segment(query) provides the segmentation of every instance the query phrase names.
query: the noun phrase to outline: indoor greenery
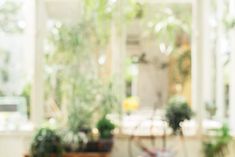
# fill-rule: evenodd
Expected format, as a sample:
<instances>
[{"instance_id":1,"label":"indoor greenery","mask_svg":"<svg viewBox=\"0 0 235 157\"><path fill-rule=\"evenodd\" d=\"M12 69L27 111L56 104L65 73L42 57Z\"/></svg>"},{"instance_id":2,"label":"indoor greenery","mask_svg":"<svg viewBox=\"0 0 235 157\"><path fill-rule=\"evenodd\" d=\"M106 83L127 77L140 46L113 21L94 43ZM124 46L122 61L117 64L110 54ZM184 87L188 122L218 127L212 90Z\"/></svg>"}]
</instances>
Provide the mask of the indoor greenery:
<instances>
[{"instance_id":1,"label":"indoor greenery","mask_svg":"<svg viewBox=\"0 0 235 157\"><path fill-rule=\"evenodd\" d=\"M161 4L155 5L145 4L147 5L142 5L144 13L144 17L141 19L142 25L143 25L145 29L145 33L151 36L155 39L156 39L160 47L160 44L165 44L166 46L167 51L171 50L171 51L178 47L177 43L178 41L177 37L180 36L185 36L183 35L190 36L191 34L191 20L192 16L191 15L192 9L190 5L174 4L166 4L168 5Z\"/></svg>"},{"instance_id":2,"label":"indoor greenery","mask_svg":"<svg viewBox=\"0 0 235 157\"><path fill-rule=\"evenodd\" d=\"M91 119L96 116L98 110L102 115L107 114L118 108L117 103L117 98L113 91L112 82L102 80L99 75L99 65L97 61L100 54L109 44L111 36L111 26L113 22L120 22L120 7L118 2L107 0L98 0L95 2L92 0L83 0L83 12L80 19L71 23L65 23L58 21L51 22L54 23L50 28L51 32L47 41L48 50L45 54L45 63L46 61L45 70L46 74L45 81L45 97L47 102L50 103L52 99L58 107L66 106L68 113L67 123L69 128L74 132L78 132L83 127L90 127L96 123L91 121ZM125 1L130 5L125 5L125 9L123 8L123 14L128 14L134 9L130 6L135 3L128 3L132 0Z\"/></svg>"},{"instance_id":3,"label":"indoor greenery","mask_svg":"<svg viewBox=\"0 0 235 157\"><path fill-rule=\"evenodd\" d=\"M97 125L97 129L99 130L101 140L102 139L108 139L112 138L113 133L112 133L115 127L115 125L105 116L104 116L98 121Z\"/></svg>"},{"instance_id":4,"label":"indoor greenery","mask_svg":"<svg viewBox=\"0 0 235 157\"><path fill-rule=\"evenodd\" d=\"M10 78L9 74L10 60L10 52L2 49L0 51L0 59L1 57L0 65L1 63L0 70L0 82L1 84L5 84L8 83L9 79L10 79L9 76ZM0 95L4 95L6 93L4 85L3 87L0 87Z\"/></svg>"},{"instance_id":5,"label":"indoor greenery","mask_svg":"<svg viewBox=\"0 0 235 157\"><path fill-rule=\"evenodd\" d=\"M153 23L153 26L149 29L152 30L159 25L164 26L161 30L165 30L165 27L163 20L169 16L169 21L176 21L176 25L183 22L179 22L179 17L175 17L173 12L166 9L161 11L158 16L153 18L152 20L147 18L149 13L145 5L137 3L133 0L123 1L123 2L107 0L99 0L95 2L92 0L84 0L83 12L80 19L71 23L63 23L58 21L54 22L54 26L50 29L51 33L48 39L48 43L50 48L48 52L45 54L46 60L45 70L47 74L45 80L45 96L46 100L54 99L54 101L59 107L64 106L68 106L74 103L73 97L82 97L72 91L79 89L83 82L79 81L81 76L92 77L93 81L97 81L98 76L97 72L99 67L97 63L97 56L106 46L107 48L111 35L111 25L117 23L122 23L122 24L134 18L145 19L146 23ZM129 20L123 21L124 20L119 18L122 17ZM177 14L181 19L182 14ZM163 32L175 32L167 30ZM176 12L181 9L174 9ZM174 28L174 26L169 26L169 28ZM89 102L89 105L94 104ZM162 33L165 37L165 33Z\"/></svg>"},{"instance_id":6,"label":"indoor greenery","mask_svg":"<svg viewBox=\"0 0 235 157\"><path fill-rule=\"evenodd\" d=\"M184 98L179 96L174 96L176 97L171 98L169 102L168 106L166 110L166 119L169 125L173 130L174 134L178 133L182 134L182 130L180 124L182 122L185 120L190 120L193 114L193 113L190 107L187 102Z\"/></svg>"},{"instance_id":7,"label":"indoor greenery","mask_svg":"<svg viewBox=\"0 0 235 157\"><path fill-rule=\"evenodd\" d=\"M20 24L21 23L22 23L19 18L19 14L21 7L20 3L19 3L15 1L5 0L0 3L0 32L3 33L8 34L19 33L23 31L23 29ZM10 80L10 76L9 72L10 68L9 69L10 65L11 56L9 51L2 48L0 48L0 59L1 57L0 66L0 82L1 84L5 84ZM6 93L10 94L4 89L7 88L3 86L3 87L0 88L0 94L1 96L6 95ZM11 94L15 94L13 93L12 93Z\"/></svg>"},{"instance_id":8,"label":"indoor greenery","mask_svg":"<svg viewBox=\"0 0 235 157\"><path fill-rule=\"evenodd\" d=\"M61 134L61 136L63 141L63 145L64 149L66 152L70 152L85 151L87 142L88 142L88 138L86 134L83 132L76 132L76 133L71 130L67 130L65 131Z\"/></svg>"},{"instance_id":9,"label":"indoor greenery","mask_svg":"<svg viewBox=\"0 0 235 157\"><path fill-rule=\"evenodd\" d=\"M2 32L9 33L14 33L21 32L23 29L22 25L19 24L23 22L19 20L19 12L21 8L21 6L19 2L8 0L6 0L0 3L0 29Z\"/></svg>"},{"instance_id":10,"label":"indoor greenery","mask_svg":"<svg viewBox=\"0 0 235 157\"><path fill-rule=\"evenodd\" d=\"M69 99L66 91L69 90L70 81L79 79L80 76L89 75L91 74L93 77L97 77L97 73L99 66L97 63L97 56L109 45L111 34L112 25L119 26L126 24L130 19L143 17L142 5L132 0L123 1L101 0L94 1L92 0L83 0L83 12L80 19L71 23L64 23L59 21L55 21L53 26L49 29L51 33L48 38L48 45L51 49L45 54L46 58L46 65L45 67L47 74L45 86L45 95L46 99L54 98L53 99L59 107L64 104L68 105L67 99ZM90 67L88 71L86 67Z\"/></svg>"},{"instance_id":11,"label":"indoor greenery","mask_svg":"<svg viewBox=\"0 0 235 157\"><path fill-rule=\"evenodd\" d=\"M203 141L203 152L205 157L225 157L228 152L228 146L231 141L230 131L228 126L226 125L224 125L220 128L215 130L215 136L212 136L207 139L208 140Z\"/></svg>"},{"instance_id":12,"label":"indoor greenery","mask_svg":"<svg viewBox=\"0 0 235 157\"><path fill-rule=\"evenodd\" d=\"M101 98L99 103L100 105L99 109L102 116L105 116L111 113L114 113L119 112L117 113L121 112L119 111L120 109L117 104L119 104L118 98L117 97L113 89L113 85L112 82L106 84L101 87L100 94Z\"/></svg>"},{"instance_id":13,"label":"indoor greenery","mask_svg":"<svg viewBox=\"0 0 235 157\"><path fill-rule=\"evenodd\" d=\"M73 84L71 100L70 99L71 104L69 104L68 109L68 128L74 132L78 132L83 129L87 129L92 127L92 124L94 124L93 119L92 119L99 107L99 101L100 101L98 96L100 92L100 86L96 79L88 79L90 78L80 76L77 81L77 83Z\"/></svg>"},{"instance_id":14,"label":"indoor greenery","mask_svg":"<svg viewBox=\"0 0 235 157\"><path fill-rule=\"evenodd\" d=\"M97 62L97 56L103 48L107 46L110 37L111 21L113 7L114 4L106 0L99 0L95 2L90 0L84 0L84 11L79 21L67 24L60 22L55 22L54 26L51 28L51 33L48 39L48 46L53 48L46 53L46 64L45 69L47 73L45 85L45 95L46 99L53 99L59 107L64 105L68 106L75 103L81 105L86 104L91 108L95 107L91 104L97 103L94 101L87 102L88 98L83 98L83 96L87 97L88 93L96 90L97 86L91 87L95 84L84 83L84 80L88 79L94 82L99 82L97 70L98 71L99 66ZM85 85L89 86L90 90L86 89Z\"/></svg>"},{"instance_id":15,"label":"indoor greenery","mask_svg":"<svg viewBox=\"0 0 235 157\"><path fill-rule=\"evenodd\" d=\"M31 96L29 95L31 95L32 87L30 83L26 83L28 84L24 84L26 85L24 86L22 91L20 95L21 96L22 96L26 99L27 109L27 116L30 117L30 100Z\"/></svg>"},{"instance_id":16,"label":"indoor greenery","mask_svg":"<svg viewBox=\"0 0 235 157\"><path fill-rule=\"evenodd\" d=\"M48 128L40 128L37 132L33 139L33 141L31 145L31 156L34 157L51 157L49 156L54 155L57 157L62 157L62 154L63 150L62 143L60 136L53 130Z\"/></svg>"}]
</instances>

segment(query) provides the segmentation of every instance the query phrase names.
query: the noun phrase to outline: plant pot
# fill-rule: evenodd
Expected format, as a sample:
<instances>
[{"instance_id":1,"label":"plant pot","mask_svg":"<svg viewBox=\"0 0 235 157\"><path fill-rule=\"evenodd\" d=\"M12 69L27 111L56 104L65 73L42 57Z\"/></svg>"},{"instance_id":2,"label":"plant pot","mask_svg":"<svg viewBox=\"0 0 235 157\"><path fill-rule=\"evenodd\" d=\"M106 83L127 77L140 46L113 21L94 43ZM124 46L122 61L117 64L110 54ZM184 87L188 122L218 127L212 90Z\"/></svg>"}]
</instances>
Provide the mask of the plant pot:
<instances>
[{"instance_id":1,"label":"plant pot","mask_svg":"<svg viewBox=\"0 0 235 157\"><path fill-rule=\"evenodd\" d=\"M101 139L98 141L89 141L87 144L86 148L86 152L111 152L113 145L113 139Z\"/></svg>"},{"instance_id":2,"label":"plant pot","mask_svg":"<svg viewBox=\"0 0 235 157\"><path fill-rule=\"evenodd\" d=\"M98 146L99 152L111 152L113 145L113 139L111 138L109 139L100 139L98 143Z\"/></svg>"},{"instance_id":3,"label":"plant pot","mask_svg":"<svg viewBox=\"0 0 235 157\"><path fill-rule=\"evenodd\" d=\"M86 152L99 152L99 141L89 141L87 144L86 148Z\"/></svg>"}]
</instances>

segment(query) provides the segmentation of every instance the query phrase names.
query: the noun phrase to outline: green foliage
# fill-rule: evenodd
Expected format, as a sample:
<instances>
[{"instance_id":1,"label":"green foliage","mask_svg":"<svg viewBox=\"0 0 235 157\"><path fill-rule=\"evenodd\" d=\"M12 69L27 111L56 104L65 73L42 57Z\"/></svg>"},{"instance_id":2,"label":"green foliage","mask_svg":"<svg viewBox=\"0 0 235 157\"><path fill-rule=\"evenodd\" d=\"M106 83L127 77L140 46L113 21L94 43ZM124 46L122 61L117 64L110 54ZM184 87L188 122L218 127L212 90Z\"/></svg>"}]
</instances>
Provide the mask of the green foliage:
<instances>
[{"instance_id":1,"label":"green foliage","mask_svg":"<svg viewBox=\"0 0 235 157\"><path fill-rule=\"evenodd\" d=\"M31 145L31 156L34 157L50 157L51 154L56 155L56 157L62 157L63 147L62 149L62 144L60 136L59 137L55 131L48 128L42 128L40 129L39 129L35 136Z\"/></svg>"},{"instance_id":2,"label":"green foliage","mask_svg":"<svg viewBox=\"0 0 235 157\"><path fill-rule=\"evenodd\" d=\"M19 18L19 12L21 8L21 6L19 2L9 0L5 0L0 2L0 32L3 33L13 33L19 33L23 31L23 28L19 25L22 23ZM9 66L10 58L10 52L1 49L0 52L0 59L1 57L0 66L1 64L0 71L0 83L4 84L8 82L10 79L9 71L10 65ZM0 88L0 95L3 96L7 93L6 92L4 88ZM10 93L13 95L14 95L14 93Z\"/></svg>"},{"instance_id":3,"label":"green foliage","mask_svg":"<svg viewBox=\"0 0 235 157\"><path fill-rule=\"evenodd\" d=\"M46 99L50 99L51 96L59 106L64 105L68 106L68 127L74 132L78 132L82 128L90 128L92 124L92 119L96 113L95 111L102 111L101 115L109 113L116 107L114 107L116 99L114 94L112 91L112 85L107 85L99 80L96 75L97 73L97 65L95 49L101 46L96 40L99 40L94 31L94 25L89 21L83 21L85 22L74 25L56 24L49 39L49 43L54 47L53 51L46 54L46 69L48 72L45 85L46 90L45 95Z\"/></svg>"},{"instance_id":4,"label":"green foliage","mask_svg":"<svg viewBox=\"0 0 235 157\"><path fill-rule=\"evenodd\" d=\"M170 127L173 129L174 133L177 133L178 130L179 132L181 128L180 123L184 121L184 120L188 120L192 118L193 113L191 109L185 99L181 97L177 96L172 98L171 98L169 102L168 107L166 111L166 118L168 122Z\"/></svg>"},{"instance_id":5,"label":"green foliage","mask_svg":"<svg viewBox=\"0 0 235 157\"><path fill-rule=\"evenodd\" d=\"M1 67L0 68L0 81L4 83L8 82L9 80L9 72L8 72L10 64L10 52L9 52L5 50L0 50L0 58L2 59L0 63L4 65Z\"/></svg>"},{"instance_id":6,"label":"green foliage","mask_svg":"<svg viewBox=\"0 0 235 157\"><path fill-rule=\"evenodd\" d=\"M116 111L118 111L118 104L117 106L118 102L119 104L118 99L116 95L113 90L112 83L107 84L109 85L104 85L101 90L101 94L100 92L102 98L101 99L100 103L99 104L101 112L102 115L106 115Z\"/></svg>"},{"instance_id":7,"label":"green foliage","mask_svg":"<svg viewBox=\"0 0 235 157\"><path fill-rule=\"evenodd\" d=\"M142 4L132 0L128 0L126 3L126 7L127 6L125 11L124 12L125 16L126 14L126 19L130 19L128 20L135 19L139 19L144 18L144 14L146 10L144 9L146 9L145 5Z\"/></svg>"},{"instance_id":8,"label":"green foliage","mask_svg":"<svg viewBox=\"0 0 235 157\"><path fill-rule=\"evenodd\" d=\"M235 16L233 15L232 14L230 10L231 10L230 5L231 5L229 0L224 0L223 3L224 7L223 12L223 17L219 20L222 20L217 22L222 22L227 32L235 27ZM217 9L220 7L216 6L216 2L214 5L214 8L215 6L214 10L217 11L216 9Z\"/></svg>"},{"instance_id":9,"label":"green foliage","mask_svg":"<svg viewBox=\"0 0 235 157\"><path fill-rule=\"evenodd\" d=\"M76 82L74 82L70 99L71 104L69 104L68 109L68 127L75 133L80 131L81 129L86 128L91 128L92 124L92 120L93 116L97 110L99 105L99 101L97 100L99 92L99 85L97 81L98 80L86 78L80 76Z\"/></svg>"},{"instance_id":10,"label":"green foliage","mask_svg":"<svg viewBox=\"0 0 235 157\"><path fill-rule=\"evenodd\" d=\"M115 24L115 25L119 31L124 25L125 25L133 19L138 18L142 18L144 13L144 8L142 4L138 3L134 0L128 0L122 1L116 0L83 0L84 4L84 10L85 10L83 15L85 20L92 22L91 26L95 26L93 28L95 36L97 39L97 43L101 46L105 46L109 40L110 38L112 26L110 25Z\"/></svg>"},{"instance_id":11,"label":"green foliage","mask_svg":"<svg viewBox=\"0 0 235 157\"><path fill-rule=\"evenodd\" d=\"M29 84L29 83L25 85L22 91L21 96L25 97L27 105L27 116L30 117L30 101L31 93L32 89L31 84Z\"/></svg>"},{"instance_id":12,"label":"green foliage","mask_svg":"<svg viewBox=\"0 0 235 157\"><path fill-rule=\"evenodd\" d=\"M117 106L117 102L118 102L116 97L112 90L112 84L107 85L103 84L102 84L97 80L84 78L80 77L79 81L82 81L79 83L74 85L74 97L72 97L72 102L69 106L68 125L69 128L74 132L79 132L81 129L86 128L91 128L92 124L96 123L95 119L100 115L106 115L112 112L114 112L118 110Z\"/></svg>"},{"instance_id":13,"label":"green foliage","mask_svg":"<svg viewBox=\"0 0 235 157\"><path fill-rule=\"evenodd\" d=\"M111 21L115 4L108 0L98 0L94 2L93 0L84 0L84 9L85 7L84 19L87 21L89 21L93 29L95 36L97 39L97 43L100 45L104 46L107 42L109 38L110 35Z\"/></svg>"},{"instance_id":14,"label":"green foliage","mask_svg":"<svg viewBox=\"0 0 235 157\"><path fill-rule=\"evenodd\" d=\"M88 141L88 139L85 133L81 132L75 133L70 130L66 130L66 131L62 133L63 145L65 147L65 151L70 151L74 152L77 151L81 151L85 149L86 145L86 144Z\"/></svg>"},{"instance_id":15,"label":"green foliage","mask_svg":"<svg viewBox=\"0 0 235 157\"><path fill-rule=\"evenodd\" d=\"M94 58L93 47L89 45L95 45L91 38L93 38L92 33L92 27L86 26L86 21L82 24L71 25L63 24L55 24L55 26L49 39L49 44L53 47L53 51L46 53L46 70L47 74L45 85L45 95L46 99L51 99L51 96L59 106L65 105L69 107L69 127L78 129L83 124L90 125L88 122L90 118L83 118L90 114L91 110L93 110L96 98L97 85L98 83L95 73L96 73L96 66ZM76 119L80 119L77 121ZM83 119L87 119L86 121Z\"/></svg>"},{"instance_id":16,"label":"green foliage","mask_svg":"<svg viewBox=\"0 0 235 157\"><path fill-rule=\"evenodd\" d=\"M152 37L156 39L159 44L163 43L168 47L172 49L177 47L177 36L180 36L185 35L190 36L191 30L191 7L188 5L180 5L174 4L170 5L168 4L166 5L150 6L148 5L144 7L148 9L144 9L145 13L143 19L142 17L142 22L146 32L145 33Z\"/></svg>"},{"instance_id":17,"label":"green foliage","mask_svg":"<svg viewBox=\"0 0 235 157\"><path fill-rule=\"evenodd\" d=\"M95 40L91 34L93 34L93 26L89 23L87 22L75 24L64 24L57 22L55 22L51 29L52 29L51 33L48 38L48 44L53 47L52 51L47 53L46 56L46 60L49 65L51 64L63 66L70 65L79 65L75 63L77 63L81 61L85 57L92 52L92 48L91 45L95 45L93 40Z\"/></svg>"},{"instance_id":18,"label":"green foliage","mask_svg":"<svg viewBox=\"0 0 235 157\"><path fill-rule=\"evenodd\" d=\"M1 67L0 65L0 82L1 84L5 84L9 81L10 77L9 73L10 63L10 52L2 49L0 49L0 59L1 57L0 63ZM4 87L0 87L0 96L4 96L6 93L6 91Z\"/></svg>"},{"instance_id":19,"label":"green foliage","mask_svg":"<svg viewBox=\"0 0 235 157\"><path fill-rule=\"evenodd\" d=\"M216 131L216 135L213 137L211 137L207 140L203 142L203 152L205 157L225 157L228 151L228 146L231 141L231 137L229 133L229 127L226 125L225 124L222 128L214 130Z\"/></svg>"},{"instance_id":20,"label":"green foliage","mask_svg":"<svg viewBox=\"0 0 235 157\"><path fill-rule=\"evenodd\" d=\"M22 6L18 3L13 1L8 0L4 0L6 1L0 3L0 29L2 32L11 33L15 33L20 32L24 29L19 25L20 19L19 21L19 16L17 16L21 7Z\"/></svg>"},{"instance_id":21,"label":"green foliage","mask_svg":"<svg viewBox=\"0 0 235 157\"><path fill-rule=\"evenodd\" d=\"M107 139L112 137L112 131L114 130L115 126L110 120L105 117L107 116L103 116L99 121L98 120L97 127L99 131L101 140L102 139Z\"/></svg>"},{"instance_id":22,"label":"green foliage","mask_svg":"<svg viewBox=\"0 0 235 157\"><path fill-rule=\"evenodd\" d=\"M51 27L51 33L48 39L48 43L49 51L45 54L46 58L46 64L45 68L47 73L45 80L45 98L49 100L53 99L58 106L68 106L68 111L67 124L69 129L74 133L78 133L81 128L89 128L96 123L91 120L95 117L100 117L97 114L105 115L118 108L117 103L117 99L113 91L112 84L108 85L102 82L98 79L98 73L97 73L99 66L97 63L97 54L107 46L111 36L111 24L113 23L122 22L120 19L124 14L120 9L126 12L126 4L124 8L120 8L119 1L101 0L94 1L92 0L83 0L83 12L80 19L72 24L68 23L55 22L53 27Z\"/></svg>"}]
</instances>

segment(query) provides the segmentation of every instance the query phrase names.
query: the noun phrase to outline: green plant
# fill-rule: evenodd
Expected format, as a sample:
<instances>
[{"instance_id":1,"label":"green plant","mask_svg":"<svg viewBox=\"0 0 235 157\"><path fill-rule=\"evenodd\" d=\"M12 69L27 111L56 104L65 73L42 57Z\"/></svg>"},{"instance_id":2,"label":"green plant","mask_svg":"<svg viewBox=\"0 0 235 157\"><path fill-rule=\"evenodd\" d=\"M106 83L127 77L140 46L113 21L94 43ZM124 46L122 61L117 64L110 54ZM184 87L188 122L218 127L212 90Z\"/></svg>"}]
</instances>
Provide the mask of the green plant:
<instances>
[{"instance_id":1,"label":"green plant","mask_svg":"<svg viewBox=\"0 0 235 157\"><path fill-rule=\"evenodd\" d=\"M75 133L77 133L84 129L88 129L91 128L92 118L93 113L95 110L95 109L93 110L89 108L89 104L87 104L83 102L77 103L75 101L75 103L69 106L68 119L68 125L69 129Z\"/></svg>"},{"instance_id":2,"label":"green plant","mask_svg":"<svg viewBox=\"0 0 235 157\"><path fill-rule=\"evenodd\" d=\"M31 145L31 156L34 157L49 157L52 155L56 155L56 157L61 157L62 155L63 149L61 139L59 135L53 130L48 128L42 128L38 130L35 136Z\"/></svg>"},{"instance_id":3,"label":"green plant","mask_svg":"<svg viewBox=\"0 0 235 157\"><path fill-rule=\"evenodd\" d=\"M102 139L108 139L112 137L112 131L114 130L115 126L110 120L105 117L107 116L103 116L98 122L97 124L97 128L99 131L101 140Z\"/></svg>"},{"instance_id":4,"label":"green plant","mask_svg":"<svg viewBox=\"0 0 235 157\"><path fill-rule=\"evenodd\" d=\"M70 130L66 130L66 131L62 133L63 139L62 137L63 141L63 145L65 149L65 151L70 152L70 151L74 152L79 151L84 151L87 143L88 141L87 135L83 132L74 133L74 132Z\"/></svg>"},{"instance_id":5,"label":"green plant","mask_svg":"<svg viewBox=\"0 0 235 157\"><path fill-rule=\"evenodd\" d=\"M176 135L177 131L180 131L182 134L181 130L182 132L181 128L180 123L184 121L184 120L188 120L192 118L193 113L186 100L182 97L177 96L172 98L171 98L168 105L169 105L166 111L166 118L168 122L170 127L174 130L173 131Z\"/></svg>"},{"instance_id":6,"label":"green plant","mask_svg":"<svg viewBox=\"0 0 235 157\"><path fill-rule=\"evenodd\" d=\"M9 80L10 78L9 69L10 65L10 61L11 57L10 56L10 52L2 49L0 49L0 58L2 58L2 60L0 62L1 66L0 67L0 81L2 84L6 84ZM0 88L0 94L1 92L4 96L5 93L4 88Z\"/></svg>"},{"instance_id":7,"label":"green plant","mask_svg":"<svg viewBox=\"0 0 235 157\"><path fill-rule=\"evenodd\" d=\"M19 12L21 8L21 4L16 1L11 1L7 0L0 3L0 29L2 32L11 33L17 33L22 31L23 29L20 24L19 13Z\"/></svg>"},{"instance_id":8,"label":"green plant","mask_svg":"<svg viewBox=\"0 0 235 157\"><path fill-rule=\"evenodd\" d=\"M188 5L179 5L175 4L169 5L160 4L157 6L147 6L147 10L145 7L145 17L143 17L142 22L145 27L146 34L147 34L154 37L158 41L159 45L163 43L166 45L166 51L171 50L175 50L173 49L177 47L177 43L178 41L177 36L184 36L182 35L190 36L191 28L191 7Z\"/></svg>"},{"instance_id":9,"label":"green plant","mask_svg":"<svg viewBox=\"0 0 235 157\"><path fill-rule=\"evenodd\" d=\"M90 87L94 84L87 84L84 78L88 78L98 82L97 75L99 70L99 66L97 62L97 54L107 48L109 44L111 36L111 25L115 23L117 27L124 23L120 18L123 15L133 11L134 8L137 17L141 15L141 6L133 3L132 0L125 1L124 8L120 8L122 2L107 0L99 0L95 1L91 0L83 0L83 12L79 21L72 23L65 23L58 21L54 21L54 26L50 28L51 32L48 38L47 43L51 49L45 54L45 60L46 64L45 67L47 75L45 81L45 96L46 102L50 103L52 99L59 107L64 106L68 106L70 111L72 112L70 124L74 124L73 128L77 128L81 123L90 124L90 122L87 122L95 107L97 103L95 99L87 99L91 92L96 91L96 86L93 86L91 90L84 89L85 84ZM114 105L115 98L111 95L110 89L104 89L103 93L101 93L103 102L102 112L108 113ZM85 122L82 117L86 117L87 119ZM87 106L90 105L87 110Z\"/></svg>"},{"instance_id":10,"label":"green plant","mask_svg":"<svg viewBox=\"0 0 235 157\"><path fill-rule=\"evenodd\" d=\"M30 83L29 83L25 84L25 85L21 93L21 96L25 97L27 105L27 116L30 117L30 99L31 95L32 87Z\"/></svg>"},{"instance_id":11,"label":"green plant","mask_svg":"<svg viewBox=\"0 0 235 157\"><path fill-rule=\"evenodd\" d=\"M211 137L205 141L203 141L203 152L205 157L225 157L228 151L228 146L231 140L231 137L229 133L229 127L226 125L222 125L224 126L219 129L216 129L216 135L213 137Z\"/></svg>"},{"instance_id":12,"label":"green plant","mask_svg":"<svg viewBox=\"0 0 235 157\"><path fill-rule=\"evenodd\" d=\"M101 92L102 97L100 102L99 103L100 108L101 112L102 115L106 116L106 115L111 113L114 112L118 111L118 105L117 107L118 101L118 99L116 95L113 90L112 83L107 83L109 84L104 84L100 92Z\"/></svg>"},{"instance_id":13,"label":"green plant","mask_svg":"<svg viewBox=\"0 0 235 157\"><path fill-rule=\"evenodd\" d=\"M99 105L98 94L99 96L100 88L99 82L97 79L80 76L81 77L77 77L77 81L72 84L72 88L70 92L72 94L69 96L70 100L69 101L70 103L68 107L68 122L67 124L69 129L73 131L74 133L79 132L83 129L87 129L91 128L94 123L94 117L96 113L97 110L98 112Z\"/></svg>"}]
</instances>

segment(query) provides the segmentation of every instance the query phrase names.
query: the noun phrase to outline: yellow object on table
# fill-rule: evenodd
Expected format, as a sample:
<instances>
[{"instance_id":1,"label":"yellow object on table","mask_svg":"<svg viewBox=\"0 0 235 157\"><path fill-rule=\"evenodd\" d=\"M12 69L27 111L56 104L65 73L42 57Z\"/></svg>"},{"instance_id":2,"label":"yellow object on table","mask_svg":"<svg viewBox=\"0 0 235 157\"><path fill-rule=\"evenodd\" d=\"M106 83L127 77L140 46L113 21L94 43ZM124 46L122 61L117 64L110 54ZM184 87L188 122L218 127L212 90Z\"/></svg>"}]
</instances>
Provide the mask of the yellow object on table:
<instances>
[{"instance_id":1,"label":"yellow object on table","mask_svg":"<svg viewBox=\"0 0 235 157\"><path fill-rule=\"evenodd\" d=\"M131 112L135 110L139 107L139 102L137 98L135 97L130 97L124 100L122 105L125 112Z\"/></svg>"}]
</instances>

